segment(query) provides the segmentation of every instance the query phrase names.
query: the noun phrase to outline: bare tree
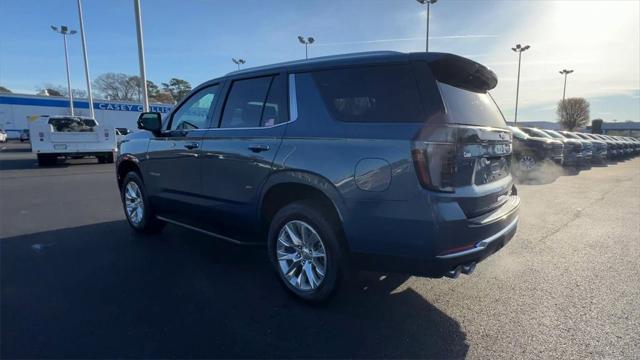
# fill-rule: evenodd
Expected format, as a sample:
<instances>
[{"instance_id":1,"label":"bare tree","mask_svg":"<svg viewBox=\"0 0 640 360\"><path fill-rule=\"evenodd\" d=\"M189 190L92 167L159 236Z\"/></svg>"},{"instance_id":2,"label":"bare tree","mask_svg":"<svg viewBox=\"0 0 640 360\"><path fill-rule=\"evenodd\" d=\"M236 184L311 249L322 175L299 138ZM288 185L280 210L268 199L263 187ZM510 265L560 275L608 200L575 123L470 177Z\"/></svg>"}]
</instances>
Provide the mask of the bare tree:
<instances>
[{"instance_id":1,"label":"bare tree","mask_svg":"<svg viewBox=\"0 0 640 360\"><path fill-rule=\"evenodd\" d=\"M138 90L138 82L137 77L121 73L105 73L97 77L94 81L94 87L99 92L102 97L112 100L120 100L131 101L139 99Z\"/></svg>"},{"instance_id":2,"label":"bare tree","mask_svg":"<svg viewBox=\"0 0 640 360\"><path fill-rule=\"evenodd\" d=\"M556 112L559 118L559 122L562 126L564 128L571 131L577 128L582 127L588 124L590 116L590 105L588 101L583 98L568 98L563 101L559 101L557 107Z\"/></svg>"}]
</instances>

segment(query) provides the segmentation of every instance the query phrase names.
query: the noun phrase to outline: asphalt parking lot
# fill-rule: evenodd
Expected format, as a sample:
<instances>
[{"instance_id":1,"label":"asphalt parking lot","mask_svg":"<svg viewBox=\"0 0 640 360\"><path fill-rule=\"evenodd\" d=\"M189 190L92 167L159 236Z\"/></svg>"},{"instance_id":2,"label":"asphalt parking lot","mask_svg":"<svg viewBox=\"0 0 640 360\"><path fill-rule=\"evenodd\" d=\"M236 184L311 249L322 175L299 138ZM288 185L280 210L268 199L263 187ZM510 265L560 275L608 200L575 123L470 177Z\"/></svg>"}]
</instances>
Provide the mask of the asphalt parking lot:
<instances>
[{"instance_id":1,"label":"asphalt parking lot","mask_svg":"<svg viewBox=\"0 0 640 360\"><path fill-rule=\"evenodd\" d=\"M160 236L138 236L130 231L122 212L112 164L98 165L91 159L49 168L39 168L24 145L0 145L0 185L0 276L1 284L0 325L2 358L101 358L238 357L301 358L353 357L376 358L640 358L640 201L640 157L558 178L542 185L521 184L518 189L523 201L518 234L502 251L480 264L474 274L456 279L428 279L387 274L361 273L344 283L337 296L325 305L310 307L291 298L279 286L262 248L239 247L170 225Z\"/></svg>"}]
</instances>

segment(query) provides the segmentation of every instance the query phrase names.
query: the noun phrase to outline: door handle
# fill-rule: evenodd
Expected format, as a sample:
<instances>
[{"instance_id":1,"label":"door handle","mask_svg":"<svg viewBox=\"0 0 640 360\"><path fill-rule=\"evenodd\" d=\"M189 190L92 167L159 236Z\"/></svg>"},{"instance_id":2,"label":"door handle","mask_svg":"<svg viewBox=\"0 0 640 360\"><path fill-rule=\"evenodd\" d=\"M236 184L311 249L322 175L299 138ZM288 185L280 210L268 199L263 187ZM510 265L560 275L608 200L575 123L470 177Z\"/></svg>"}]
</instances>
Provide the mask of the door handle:
<instances>
[{"instance_id":1,"label":"door handle","mask_svg":"<svg viewBox=\"0 0 640 360\"><path fill-rule=\"evenodd\" d=\"M249 149L253 152L257 153L265 151L267 151L271 148L268 145L256 144L252 145L251 145L247 148Z\"/></svg>"},{"instance_id":2,"label":"door handle","mask_svg":"<svg viewBox=\"0 0 640 360\"><path fill-rule=\"evenodd\" d=\"M191 143L186 143L184 146L185 148L190 150L199 148L199 143L195 142L189 142Z\"/></svg>"}]
</instances>

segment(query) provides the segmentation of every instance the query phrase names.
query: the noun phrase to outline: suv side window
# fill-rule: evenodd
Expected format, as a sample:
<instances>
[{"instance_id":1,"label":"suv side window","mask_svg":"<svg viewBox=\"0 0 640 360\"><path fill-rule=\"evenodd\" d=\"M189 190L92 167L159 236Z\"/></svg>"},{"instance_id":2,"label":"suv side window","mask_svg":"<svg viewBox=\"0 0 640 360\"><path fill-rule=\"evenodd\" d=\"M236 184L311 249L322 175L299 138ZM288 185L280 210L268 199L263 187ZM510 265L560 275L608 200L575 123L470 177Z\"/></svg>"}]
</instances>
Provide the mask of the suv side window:
<instances>
[{"instance_id":1,"label":"suv side window","mask_svg":"<svg viewBox=\"0 0 640 360\"><path fill-rule=\"evenodd\" d=\"M185 130L202 129L206 127L209 113L214 103L219 89L219 85L215 85L203 89L189 98L173 115L169 130Z\"/></svg>"},{"instance_id":2,"label":"suv side window","mask_svg":"<svg viewBox=\"0 0 640 360\"><path fill-rule=\"evenodd\" d=\"M268 96L263 109L261 123L261 127L270 127L287 121L287 115L285 105L287 101L287 84L284 77L282 75L278 75L273 78L270 88Z\"/></svg>"},{"instance_id":3,"label":"suv side window","mask_svg":"<svg viewBox=\"0 0 640 360\"><path fill-rule=\"evenodd\" d=\"M267 95L272 82L273 76L241 80L237 80L233 82L222 113L221 128L237 128L260 127L263 119L263 112L267 99ZM276 117L273 117L273 111L278 112L278 107L269 106L270 110L267 116L272 116L266 120L275 122Z\"/></svg>"}]
</instances>

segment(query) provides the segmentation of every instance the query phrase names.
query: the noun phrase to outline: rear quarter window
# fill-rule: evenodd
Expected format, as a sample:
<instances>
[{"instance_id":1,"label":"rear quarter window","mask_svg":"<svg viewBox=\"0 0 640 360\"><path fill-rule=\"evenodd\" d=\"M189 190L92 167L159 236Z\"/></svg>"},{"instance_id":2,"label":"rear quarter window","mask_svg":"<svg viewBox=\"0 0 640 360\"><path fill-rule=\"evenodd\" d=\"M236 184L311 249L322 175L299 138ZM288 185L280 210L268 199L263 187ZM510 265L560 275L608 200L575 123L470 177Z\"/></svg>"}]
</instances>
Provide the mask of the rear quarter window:
<instances>
[{"instance_id":1,"label":"rear quarter window","mask_svg":"<svg viewBox=\"0 0 640 360\"><path fill-rule=\"evenodd\" d=\"M346 122L423 122L424 118L417 86L409 65L397 65L369 66L328 70L312 72L312 76L328 110L336 120Z\"/></svg>"}]
</instances>

